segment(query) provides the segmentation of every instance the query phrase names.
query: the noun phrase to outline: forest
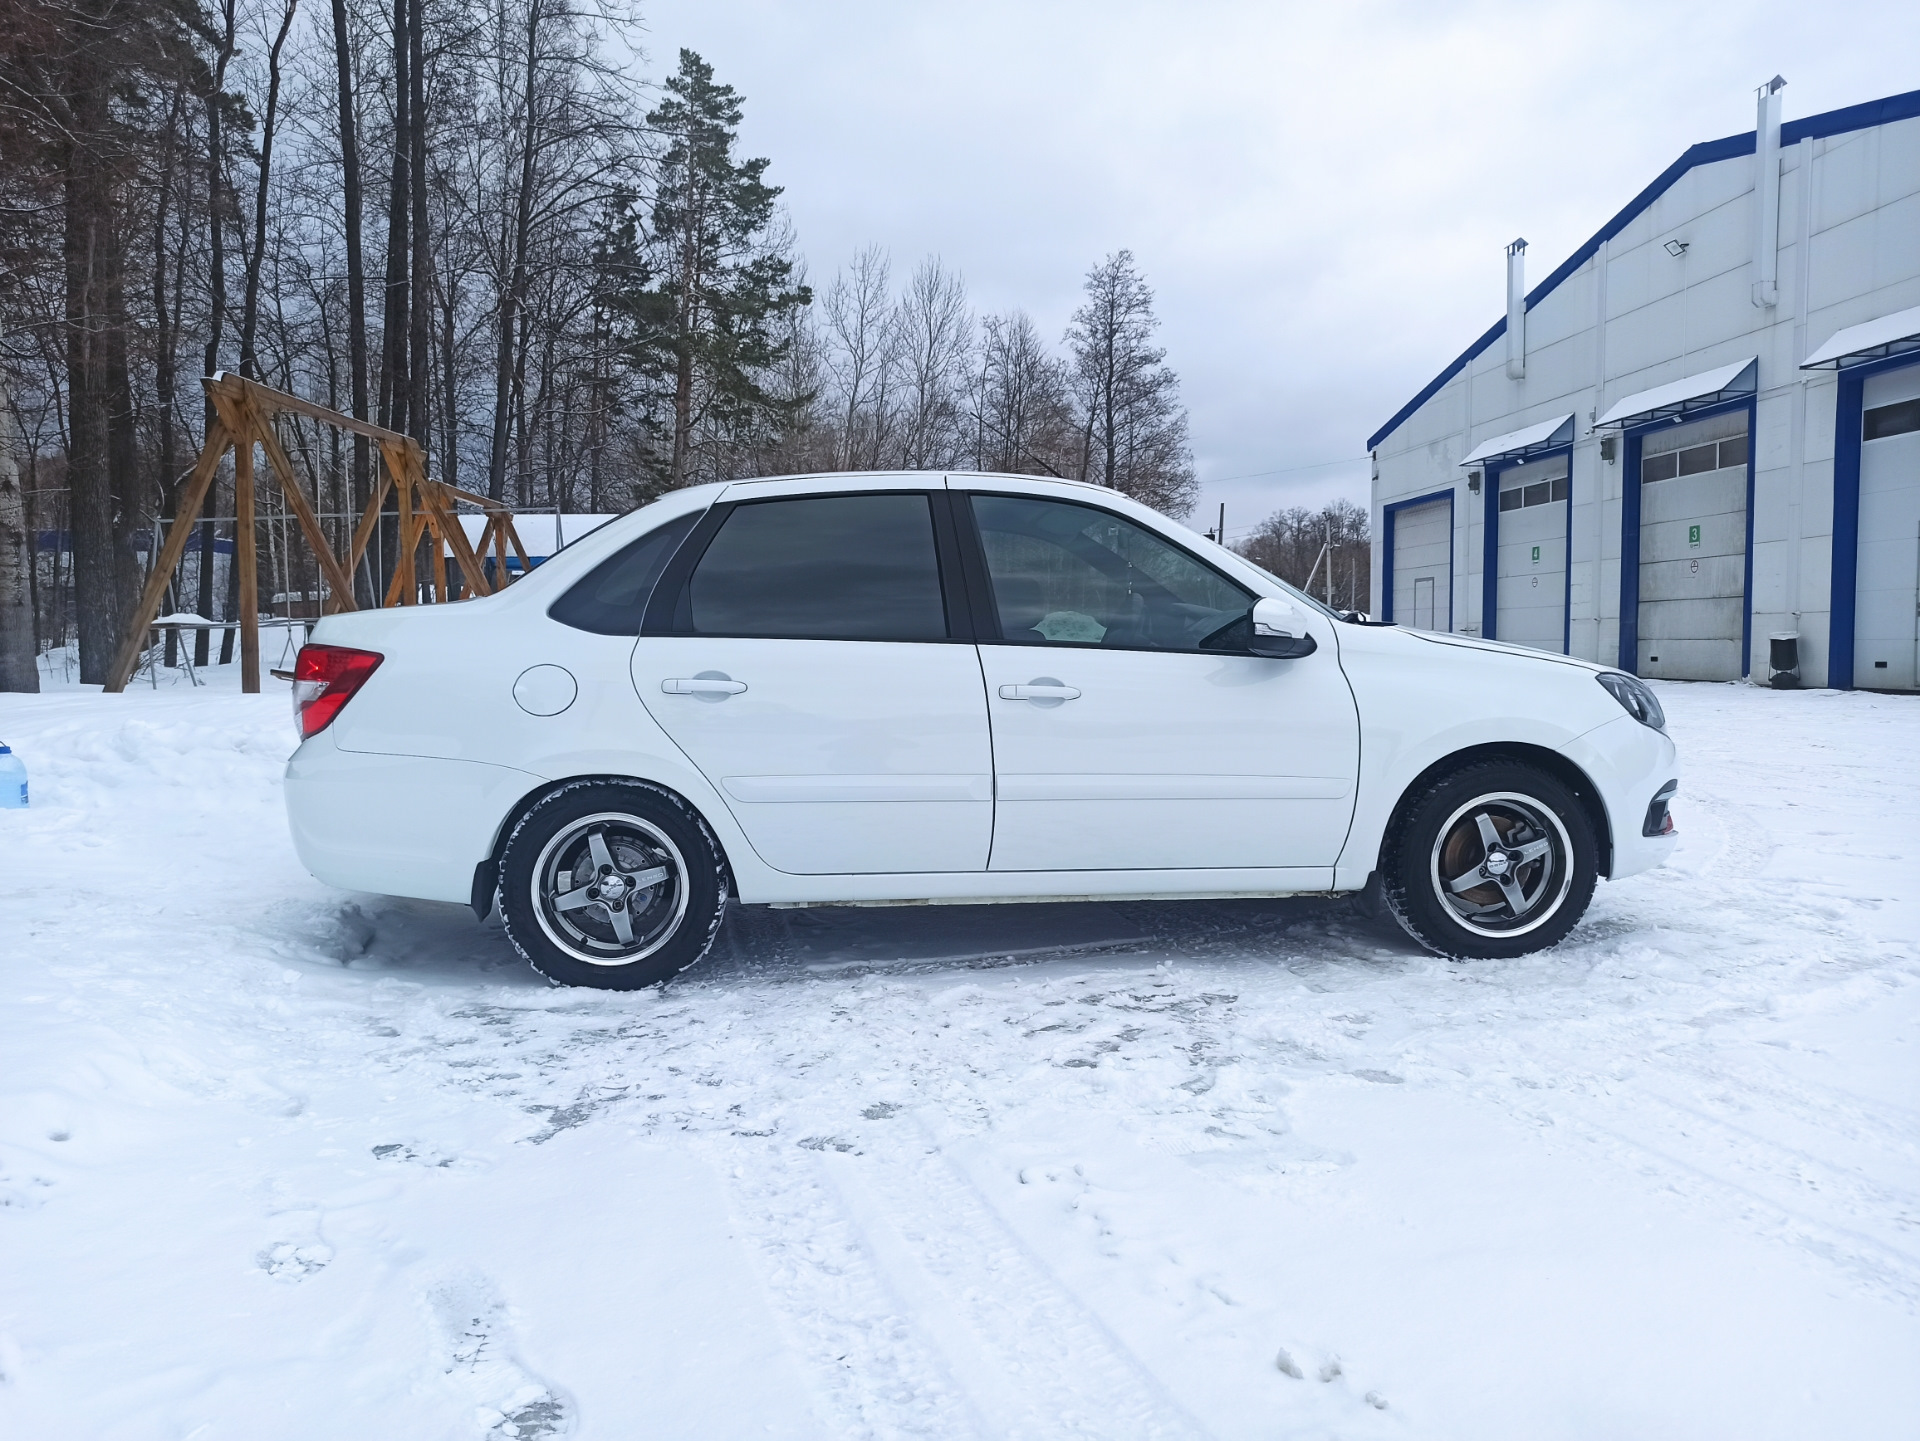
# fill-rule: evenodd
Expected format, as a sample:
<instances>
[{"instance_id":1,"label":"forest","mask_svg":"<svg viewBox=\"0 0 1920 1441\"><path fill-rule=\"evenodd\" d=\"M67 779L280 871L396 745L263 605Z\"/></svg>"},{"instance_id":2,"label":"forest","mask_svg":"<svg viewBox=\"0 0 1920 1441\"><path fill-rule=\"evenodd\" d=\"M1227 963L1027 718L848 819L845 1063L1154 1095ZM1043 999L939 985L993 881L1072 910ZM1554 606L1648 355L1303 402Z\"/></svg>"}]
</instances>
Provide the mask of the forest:
<instances>
[{"instance_id":1,"label":"forest","mask_svg":"<svg viewBox=\"0 0 1920 1441\"><path fill-rule=\"evenodd\" d=\"M978 314L960 273L934 255L900 267L877 245L850 256L832 276L810 276L768 159L742 153L744 98L691 49L657 74L640 44L639 13L611 0L138 0L11 0L0 55L0 689L30 688L37 653L76 644L80 680L99 681L166 525L196 524L166 609L233 618L231 489L216 483L200 516L178 516L179 489L213 417L197 378L229 370L414 438L440 480L528 511L618 513L675 487L749 475L828 470L960 468L1074 477L1106 485L1181 517L1198 491L1179 382L1156 338L1153 290L1126 248L1092 262L1067 330L1049 338L1023 310ZM330 535L366 505L374 464L368 443L295 421L283 440ZM258 522L264 569L280 606L319 601L318 578L269 507ZM1291 580L1307 579L1296 540L1318 525L1281 512L1244 548ZM1354 592L1352 556L1319 570L1347 602Z\"/></svg>"}]
</instances>

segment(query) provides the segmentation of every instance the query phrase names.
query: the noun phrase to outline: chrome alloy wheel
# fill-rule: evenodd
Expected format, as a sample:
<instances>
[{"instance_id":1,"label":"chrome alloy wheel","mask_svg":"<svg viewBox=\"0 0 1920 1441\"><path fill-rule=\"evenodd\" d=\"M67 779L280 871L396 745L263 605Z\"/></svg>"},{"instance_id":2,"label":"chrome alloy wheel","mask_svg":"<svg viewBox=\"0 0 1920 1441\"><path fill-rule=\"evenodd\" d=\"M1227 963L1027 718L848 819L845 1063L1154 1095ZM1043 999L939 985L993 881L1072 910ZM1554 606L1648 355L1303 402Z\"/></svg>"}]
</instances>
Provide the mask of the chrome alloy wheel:
<instances>
[{"instance_id":1,"label":"chrome alloy wheel","mask_svg":"<svg viewBox=\"0 0 1920 1441\"><path fill-rule=\"evenodd\" d=\"M1492 793L1478 797L1456 809L1439 830L1431 855L1430 875L1434 891L1463 927L1480 935L1503 938L1524 934L1544 924L1558 911L1573 883L1572 848L1566 829L1553 810L1536 799L1518 793Z\"/></svg>"},{"instance_id":2,"label":"chrome alloy wheel","mask_svg":"<svg viewBox=\"0 0 1920 1441\"><path fill-rule=\"evenodd\" d=\"M616 812L603 812L579 818L556 833L541 850L532 871L532 905L546 937L568 954L591 965L628 965L659 950L677 932L687 908L686 869L680 851L666 834L644 819Z\"/></svg>"}]
</instances>

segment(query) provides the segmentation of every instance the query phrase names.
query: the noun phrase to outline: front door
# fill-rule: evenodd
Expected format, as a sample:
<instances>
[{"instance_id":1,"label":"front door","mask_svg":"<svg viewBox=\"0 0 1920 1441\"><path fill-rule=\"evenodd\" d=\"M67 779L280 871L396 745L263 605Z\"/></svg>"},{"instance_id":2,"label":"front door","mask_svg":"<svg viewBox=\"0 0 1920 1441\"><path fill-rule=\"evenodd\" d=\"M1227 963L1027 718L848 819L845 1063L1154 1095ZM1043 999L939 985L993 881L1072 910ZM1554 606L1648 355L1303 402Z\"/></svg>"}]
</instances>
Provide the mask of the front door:
<instances>
[{"instance_id":1,"label":"front door","mask_svg":"<svg viewBox=\"0 0 1920 1441\"><path fill-rule=\"evenodd\" d=\"M756 852L773 868L797 874L976 871L986 867L992 824L992 783L986 706L975 648L949 626L931 504L921 491L782 496L773 485L748 489L771 497L721 506L688 543L705 546L691 570L676 559L632 655L633 681L647 709L718 790Z\"/></svg>"},{"instance_id":2,"label":"front door","mask_svg":"<svg viewBox=\"0 0 1920 1441\"><path fill-rule=\"evenodd\" d=\"M1332 867L1352 816L1358 760L1358 716L1337 657L1333 622L1315 613L1307 622L1321 648L1298 661L1247 655L1240 633L1255 596L1195 556L1129 519L1099 508L1035 496L978 494L971 496L1000 635L979 645L992 723L998 799L991 863L992 870Z\"/></svg>"}]
</instances>

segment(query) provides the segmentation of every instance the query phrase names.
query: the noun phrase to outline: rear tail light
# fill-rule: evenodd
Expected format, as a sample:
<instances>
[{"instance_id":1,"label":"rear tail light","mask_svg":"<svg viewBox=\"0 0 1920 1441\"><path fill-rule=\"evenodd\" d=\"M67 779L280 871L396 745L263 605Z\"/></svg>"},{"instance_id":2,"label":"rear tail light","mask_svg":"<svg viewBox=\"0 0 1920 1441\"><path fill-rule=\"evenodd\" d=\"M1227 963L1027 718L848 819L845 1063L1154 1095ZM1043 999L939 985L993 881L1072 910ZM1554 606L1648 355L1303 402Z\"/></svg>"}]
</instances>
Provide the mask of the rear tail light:
<instances>
[{"instance_id":1,"label":"rear tail light","mask_svg":"<svg viewBox=\"0 0 1920 1441\"><path fill-rule=\"evenodd\" d=\"M294 668L293 705L296 727L302 739L310 738L328 726L384 659L380 653L338 646L310 644L301 648Z\"/></svg>"}]
</instances>

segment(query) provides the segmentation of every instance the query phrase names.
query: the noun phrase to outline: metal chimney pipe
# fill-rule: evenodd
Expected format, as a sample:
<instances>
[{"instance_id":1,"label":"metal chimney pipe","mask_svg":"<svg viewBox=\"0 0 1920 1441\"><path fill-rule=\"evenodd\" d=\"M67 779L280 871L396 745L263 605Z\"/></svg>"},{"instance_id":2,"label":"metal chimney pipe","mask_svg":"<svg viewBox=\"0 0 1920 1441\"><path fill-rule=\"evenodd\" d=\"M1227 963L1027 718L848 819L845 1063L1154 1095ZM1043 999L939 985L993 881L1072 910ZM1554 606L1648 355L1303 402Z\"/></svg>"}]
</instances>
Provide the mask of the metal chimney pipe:
<instances>
[{"instance_id":1,"label":"metal chimney pipe","mask_svg":"<svg viewBox=\"0 0 1920 1441\"><path fill-rule=\"evenodd\" d=\"M1517 238L1506 248L1507 266L1507 341L1506 374L1510 379L1522 379L1526 372L1526 316L1523 259L1527 244L1524 238Z\"/></svg>"},{"instance_id":2,"label":"metal chimney pipe","mask_svg":"<svg viewBox=\"0 0 1920 1441\"><path fill-rule=\"evenodd\" d=\"M1781 90L1787 82L1779 75L1757 89L1755 206L1756 212L1754 271L1751 298L1755 307L1770 308L1778 304L1778 263Z\"/></svg>"}]
</instances>

